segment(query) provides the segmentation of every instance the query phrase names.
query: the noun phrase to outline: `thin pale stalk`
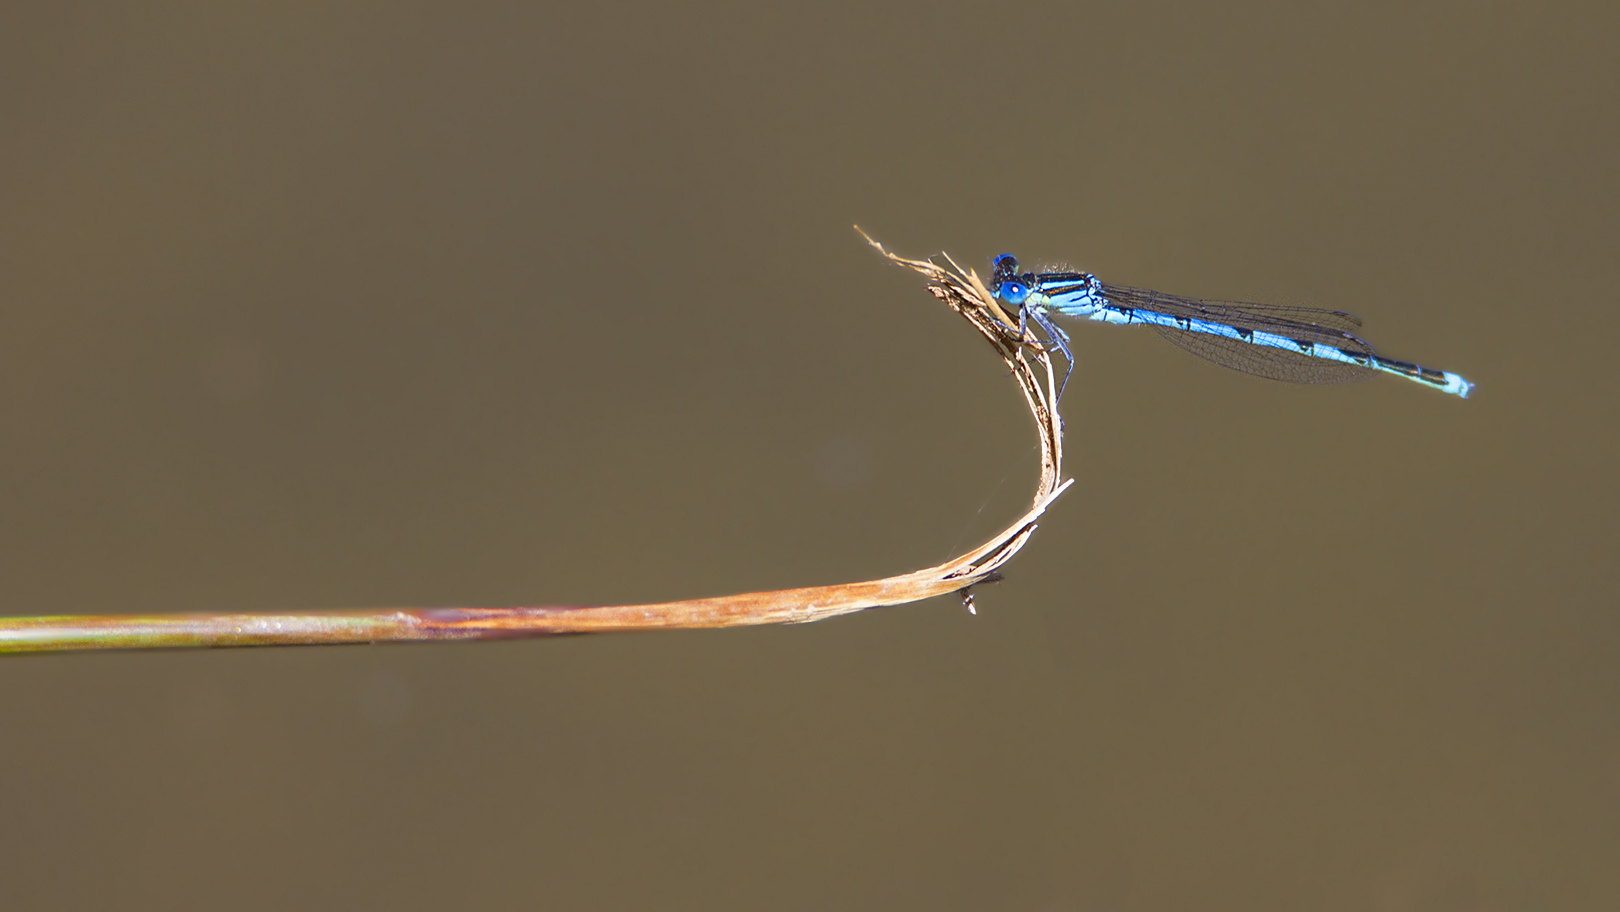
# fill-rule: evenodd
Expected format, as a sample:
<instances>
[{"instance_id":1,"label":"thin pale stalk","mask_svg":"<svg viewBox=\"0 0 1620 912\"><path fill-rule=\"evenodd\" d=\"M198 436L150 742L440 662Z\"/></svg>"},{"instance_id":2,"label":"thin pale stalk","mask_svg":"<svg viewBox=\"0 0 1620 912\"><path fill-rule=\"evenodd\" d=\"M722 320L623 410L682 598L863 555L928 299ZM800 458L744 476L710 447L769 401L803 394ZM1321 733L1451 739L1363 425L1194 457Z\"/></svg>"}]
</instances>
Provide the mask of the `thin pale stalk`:
<instances>
[{"instance_id":1,"label":"thin pale stalk","mask_svg":"<svg viewBox=\"0 0 1620 912\"><path fill-rule=\"evenodd\" d=\"M884 257L924 274L930 292L962 316L988 340L1012 372L1038 425L1042 470L1031 510L982 545L938 566L879 580L642 605L599 607L429 608L351 610L278 614L206 615L202 614L69 616L0 618L0 653L101 649L346 644L358 643L497 639L616 631L805 623L873 608L904 604L951 593L965 593L974 585L999 578L998 570L1024 545L1037 527L1038 518L1072 481L1062 481L1062 428L1055 409L1055 378L1049 355L1028 335L1021 336L975 272L955 266L897 257L867 238Z\"/></svg>"}]
</instances>

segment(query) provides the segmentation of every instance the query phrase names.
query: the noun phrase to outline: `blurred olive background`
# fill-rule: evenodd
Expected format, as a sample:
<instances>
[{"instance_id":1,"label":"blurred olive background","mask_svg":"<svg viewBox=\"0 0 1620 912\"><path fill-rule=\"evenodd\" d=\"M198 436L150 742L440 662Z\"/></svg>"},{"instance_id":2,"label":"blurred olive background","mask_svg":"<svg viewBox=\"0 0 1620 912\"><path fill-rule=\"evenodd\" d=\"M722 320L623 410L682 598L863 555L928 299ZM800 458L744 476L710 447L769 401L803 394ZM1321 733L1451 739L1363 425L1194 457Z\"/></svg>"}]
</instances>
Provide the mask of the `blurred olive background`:
<instances>
[{"instance_id":1,"label":"blurred olive background","mask_svg":"<svg viewBox=\"0 0 1620 912\"><path fill-rule=\"evenodd\" d=\"M272 610L399 605L616 604L873 578L933 564L983 539L1025 506L1035 480L1034 434L1017 392L982 341L850 230L856 222L902 254L1066 260L1110 280L1188 294L1355 309L1384 353L1464 373L1479 389L1465 402L1390 377L1347 387L1297 387L1249 378L1196 359L1144 330L1075 326L1079 370L1064 402L1074 486L972 617L953 598L802 627L430 646L54 655L0 659L0 903L6 908L1507 910L1613 908L1620 899L1620 576L1615 569L1620 16L1614 3L842 6L340 3L8 4L0 22L0 611L9 614Z\"/></svg>"}]
</instances>

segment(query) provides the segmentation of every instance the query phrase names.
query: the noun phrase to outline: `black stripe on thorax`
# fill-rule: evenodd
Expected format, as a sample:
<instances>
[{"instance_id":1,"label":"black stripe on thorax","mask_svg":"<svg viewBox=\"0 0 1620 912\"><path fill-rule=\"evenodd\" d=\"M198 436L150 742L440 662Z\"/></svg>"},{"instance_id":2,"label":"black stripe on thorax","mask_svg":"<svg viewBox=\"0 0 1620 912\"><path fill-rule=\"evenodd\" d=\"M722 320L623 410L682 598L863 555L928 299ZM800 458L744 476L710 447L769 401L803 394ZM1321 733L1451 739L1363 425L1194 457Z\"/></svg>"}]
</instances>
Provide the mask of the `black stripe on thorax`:
<instances>
[{"instance_id":1,"label":"black stripe on thorax","mask_svg":"<svg viewBox=\"0 0 1620 912\"><path fill-rule=\"evenodd\" d=\"M1078 291L1089 291L1091 287L1089 282L1076 282L1064 284L1055 284L1042 282L1038 287L1043 294L1053 297L1069 294Z\"/></svg>"}]
</instances>

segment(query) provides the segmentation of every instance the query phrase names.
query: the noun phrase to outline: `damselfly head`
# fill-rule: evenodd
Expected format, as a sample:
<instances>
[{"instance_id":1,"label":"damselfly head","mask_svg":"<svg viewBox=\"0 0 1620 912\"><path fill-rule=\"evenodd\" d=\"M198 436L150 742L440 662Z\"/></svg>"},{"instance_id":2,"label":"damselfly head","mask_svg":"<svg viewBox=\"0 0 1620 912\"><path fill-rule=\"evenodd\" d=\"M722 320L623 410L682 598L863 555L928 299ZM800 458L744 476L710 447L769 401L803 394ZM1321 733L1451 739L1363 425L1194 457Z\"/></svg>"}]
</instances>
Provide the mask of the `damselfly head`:
<instances>
[{"instance_id":1,"label":"damselfly head","mask_svg":"<svg viewBox=\"0 0 1620 912\"><path fill-rule=\"evenodd\" d=\"M1021 306L1030 293L1033 276L1019 276L1018 271L1018 261L1010 254L1002 254L995 259L992 280L992 290L996 297L1014 306Z\"/></svg>"}]
</instances>

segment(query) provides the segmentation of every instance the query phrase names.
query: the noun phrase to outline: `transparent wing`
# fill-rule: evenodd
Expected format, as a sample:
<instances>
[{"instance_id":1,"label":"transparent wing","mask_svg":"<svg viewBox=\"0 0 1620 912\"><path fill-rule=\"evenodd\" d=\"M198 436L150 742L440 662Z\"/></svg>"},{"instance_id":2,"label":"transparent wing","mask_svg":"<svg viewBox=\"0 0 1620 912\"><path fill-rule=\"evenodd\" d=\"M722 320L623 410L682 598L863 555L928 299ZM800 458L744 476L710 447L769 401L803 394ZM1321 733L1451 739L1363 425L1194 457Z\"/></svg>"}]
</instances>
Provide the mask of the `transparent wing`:
<instances>
[{"instance_id":1,"label":"transparent wing","mask_svg":"<svg viewBox=\"0 0 1620 912\"><path fill-rule=\"evenodd\" d=\"M1264 378L1301 383L1347 383L1365 380L1378 373L1374 369L1310 356L1282 349L1256 345L1228 337L1155 326L1155 330L1183 349L1228 368Z\"/></svg>"},{"instance_id":2,"label":"transparent wing","mask_svg":"<svg viewBox=\"0 0 1620 912\"><path fill-rule=\"evenodd\" d=\"M1122 307L1147 310L1179 317L1214 321L1239 328L1271 332L1303 341L1324 343L1363 353L1373 353L1372 347L1354 334L1360 330L1362 322L1356 315L1347 312L1286 305L1272 305L1186 297L1145 289L1103 283L1104 293L1113 304Z\"/></svg>"}]
</instances>

